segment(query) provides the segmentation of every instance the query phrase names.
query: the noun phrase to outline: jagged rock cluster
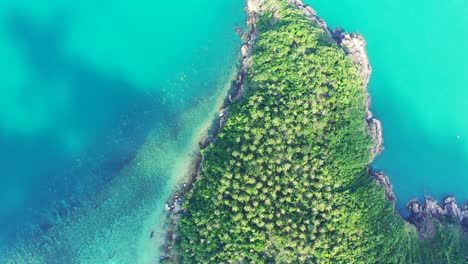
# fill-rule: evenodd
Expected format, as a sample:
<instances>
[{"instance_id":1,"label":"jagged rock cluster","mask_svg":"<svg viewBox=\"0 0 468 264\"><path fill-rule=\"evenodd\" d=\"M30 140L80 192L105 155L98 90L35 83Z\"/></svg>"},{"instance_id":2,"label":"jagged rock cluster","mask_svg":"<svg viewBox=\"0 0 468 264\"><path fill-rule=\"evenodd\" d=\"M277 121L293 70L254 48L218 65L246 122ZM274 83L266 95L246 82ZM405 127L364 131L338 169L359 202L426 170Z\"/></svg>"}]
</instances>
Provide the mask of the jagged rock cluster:
<instances>
[{"instance_id":1,"label":"jagged rock cluster","mask_svg":"<svg viewBox=\"0 0 468 264\"><path fill-rule=\"evenodd\" d=\"M447 218L448 220L452 219L461 223L464 228L468 230L468 203L463 206L459 207L454 196L449 196L444 199L443 205L439 204L436 200L426 196L424 204L419 203L416 199L408 203L408 209L411 214L408 220L413 223L418 227L420 227L430 219L432 218L439 219Z\"/></svg>"}]
</instances>

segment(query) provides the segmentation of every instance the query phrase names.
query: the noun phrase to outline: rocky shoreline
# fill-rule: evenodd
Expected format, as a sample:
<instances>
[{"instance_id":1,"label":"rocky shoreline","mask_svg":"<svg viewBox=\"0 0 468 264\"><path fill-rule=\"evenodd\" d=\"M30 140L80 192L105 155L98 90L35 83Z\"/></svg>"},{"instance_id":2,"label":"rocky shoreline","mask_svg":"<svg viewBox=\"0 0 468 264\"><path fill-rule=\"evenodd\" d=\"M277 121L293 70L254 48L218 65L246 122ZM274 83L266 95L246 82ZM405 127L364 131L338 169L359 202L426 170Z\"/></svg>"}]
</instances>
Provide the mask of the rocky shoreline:
<instances>
[{"instance_id":1,"label":"rocky shoreline","mask_svg":"<svg viewBox=\"0 0 468 264\"><path fill-rule=\"evenodd\" d=\"M363 83L363 87L366 93L366 111L365 118L367 122L369 134L372 136L374 144L373 143L371 162L383 151L383 136L381 123L378 119L374 118L371 109L371 98L368 92L368 85L372 71L365 47L366 43L362 35L346 33L343 29L337 29L331 30L323 19L318 18L317 13L313 8L303 3L302 0L289 0L289 2L299 8L314 24L328 32L330 37L349 55L355 65L360 69L360 73Z\"/></svg>"},{"instance_id":2,"label":"rocky shoreline","mask_svg":"<svg viewBox=\"0 0 468 264\"><path fill-rule=\"evenodd\" d=\"M429 197L425 197L425 200L423 204L416 200L410 201L407 206L411 214L408 221L415 225L420 232L420 235L424 236L433 233L432 221L429 220L435 219L446 222L459 222L466 233L468 230L468 203L460 207L457 203L454 196L447 196L444 200L443 204L438 203L437 201Z\"/></svg>"},{"instance_id":3,"label":"rocky shoreline","mask_svg":"<svg viewBox=\"0 0 468 264\"><path fill-rule=\"evenodd\" d=\"M236 28L236 32L241 36L243 43L241 50L242 60L235 79L232 83L232 87L223 106L218 112L219 120L212 125L211 132L208 136L200 140L199 145L200 150L207 148L216 138L219 132L223 127L229 112L229 106L235 101L241 98L244 91L245 80L250 65L249 61L254 42L256 40L258 33L256 26L257 20L257 13L253 6L248 4L255 1L247 0L246 12L249 16L247 22L248 31L243 34L240 28ZM160 259L162 263L177 263L176 256L174 249L174 245L176 238L176 232L178 225L178 220L183 212L182 205L184 197L191 189L200 171L203 158L200 152L196 156L192 166L192 172L187 182L177 188L177 189L165 205L165 209L167 213L167 220L165 225L166 235L162 238L163 242ZM153 237L153 233L149 236Z\"/></svg>"},{"instance_id":4,"label":"rocky shoreline","mask_svg":"<svg viewBox=\"0 0 468 264\"><path fill-rule=\"evenodd\" d=\"M373 140L372 155L369 163L372 163L375 158L382 152L384 148L383 131L381 122L373 116L371 109L371 97L368 91L368 86L372 71L365 47L366 43L363 37L357 34L347 33L341 29L337 29L333 30L329 29L325 21L317 17L316 11L311 7L303 3L302 0L290 0L288 1L297 7L314 23L329 33L332 38L351 58L354 64L360 69L360 73L366 94L366 112L365 117L368 127L368 131ZM451 196L447 196L442 205L435 200L429 197L425 197L425 203L421 204L416 200L410 201L407 206L410 214L405 220L415 225L420 232L420 235L431 234L430 230L422 230L428 229L434 219L438 220L442 222L451 221L458 222L468 233L468 203L462 206L457 205L455 197ZM375 171L369 166L369 175L373 177L384 188L387 199L394 203L396 202L396 198L393 192L393 187L389 178L382 172Z\"/></svg>"},{"instance_id":5,"label":"rocky shoreline","mask_svg":"<svg viewBox=\"0 0 468 264\"><path fill-rule=\"evenodd\" d=\"M365 113L365 117L368 127L368 132L373 140L372 154L369 163L372 163L376 156L378 156L384 149L383 131L381 122L373 116L371 109L371 97L368 91L368 86L372 71L366 49L366 43L363 37L357 34L347 33L342 29L337 29L331 30L327 25L325 21L317 17L317 12L311 7L303 3L302 0L288 0L294 5L300 9L304 14L307 17L318 26L328 32L330 37L337 43L352 60L354 64L358 67L366 95ZM384 186L386 196L390 201L395 202L396 200L390 180L384 173L374 171L369 167L369 174L375 178L380 185Z\"/></svg>"},{"instance_id":6,"label":"rocky shoreline","mask_svg":"<svg viewBox=\"0 0 468 264\"><path fill-rule=\"evenodd\" d=\"M407 208L410 214L405 220L415 225L422 237L433 235L433 220L437 220L440 222L459 222L464 231L468 232L468 202L461 206L457 204L455 197L450 195L444 198L443 204L439 204L435 199L426 196L423 205L416 200L411 201L407 204ZM354 34L345 33L341 28L336 30L330 31L334 39L352 59L354 64L360 68L361 77L363 81L367 96L366 103L366 114L365 118L368 125L370 134L373 139L373 143L371 162L383 151L383 131L381 122L377 119L373 117L373 113L370 109L371 103L371 98L368 89L368 85L372 71L365 48L366 43L362 36ZM394 203L396 202L396 198L393 192L393 187L389 178L383 172L375 171L369 166L369 175L376 179L379 185L383 186L387 199ZM302 2L299 0L291 0L297 2ZM326 24L322 23L326 27Z\"/></svg>"}]
</instances>

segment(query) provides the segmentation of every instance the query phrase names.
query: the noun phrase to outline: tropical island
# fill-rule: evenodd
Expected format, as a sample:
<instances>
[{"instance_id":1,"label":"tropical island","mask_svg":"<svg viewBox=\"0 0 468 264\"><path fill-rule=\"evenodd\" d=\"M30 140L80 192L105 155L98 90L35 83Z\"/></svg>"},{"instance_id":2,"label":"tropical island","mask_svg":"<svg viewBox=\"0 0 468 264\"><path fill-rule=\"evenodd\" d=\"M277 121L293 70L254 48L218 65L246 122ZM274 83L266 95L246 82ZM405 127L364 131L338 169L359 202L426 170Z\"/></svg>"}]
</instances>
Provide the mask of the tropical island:
<instances>
[{"instance_id":1,"label":"tropical island","mask_svg":"<svg viewBox=\"0 0 468 264\"><path fill-rule=\"evenodd\" d=\"M175 230L169 236L163 261L181 263L468 263L468 204L459 208L454 197L447 197L442 205L427 197L424 206L414 200L409 203L410 216L405 220L396 212L390 180L382 173L373 171L370 165L383 148L382 128L379 121L372 116L367 88L371 71L364 48L365 43L361 36L346 33L341 30L330 31L323 21L318 19L314 11L299 0L247 0L247 6L249 31L244 35L245 44L242 48L243 59L233 91L220 115L221 120L213 138L206 143L195 166L194 183L189 185L183 198L178 196L170 210Z\"/></svg>"}]
</instances>

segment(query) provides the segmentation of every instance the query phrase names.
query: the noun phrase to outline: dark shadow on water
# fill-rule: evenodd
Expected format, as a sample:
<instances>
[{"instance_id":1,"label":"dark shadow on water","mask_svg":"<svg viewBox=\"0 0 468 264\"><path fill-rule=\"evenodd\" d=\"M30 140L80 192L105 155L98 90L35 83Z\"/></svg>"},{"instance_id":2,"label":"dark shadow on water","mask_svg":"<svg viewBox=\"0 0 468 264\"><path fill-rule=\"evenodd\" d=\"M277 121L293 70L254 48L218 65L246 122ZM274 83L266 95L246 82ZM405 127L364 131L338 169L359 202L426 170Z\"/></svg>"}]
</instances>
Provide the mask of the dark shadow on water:
<instances>
[{"instance_id":1,"label":"dark shadow on water","mask_svg":"<svg viewBox=\"0 0 468 264\"><path fill-rule=\"evenodd\" d=\"M38 23L26 15L13 11L8 15L8 24L11 40L23 56L34 77L28 84L27 93L22 95L21 102L26 106L35 101L35 96L52 97L63 89L68 89L71 100L67 105L68 112L54 113L59 117L49 125L46 132L27 136L3 136L0 129L0 152L3 188L9 188L9 184L28 184L26 202L27 208L17 208L6 211L0 211L0 240L14 241L18 231L30 222L37 223L40 230L44 231L51 227L52 220L42 216L42 210L55 210L59 216L71 215L70 212L86 203L82 198L99 189L124 167L131 162L150 131L156 124L169 123L178 117L177 112L169 105L161 105L163 95L159 92L144 93L144 87L136 87L122 76L107 76L75 58L71 58L64 50L64 40L67 30L67 17L60 13L48 27ZM57 141L64 130L77 131L87 139L86 147L77 157L73 155ZM66 85L56 85L62 82Z\"/></svg>"}]
</instances>

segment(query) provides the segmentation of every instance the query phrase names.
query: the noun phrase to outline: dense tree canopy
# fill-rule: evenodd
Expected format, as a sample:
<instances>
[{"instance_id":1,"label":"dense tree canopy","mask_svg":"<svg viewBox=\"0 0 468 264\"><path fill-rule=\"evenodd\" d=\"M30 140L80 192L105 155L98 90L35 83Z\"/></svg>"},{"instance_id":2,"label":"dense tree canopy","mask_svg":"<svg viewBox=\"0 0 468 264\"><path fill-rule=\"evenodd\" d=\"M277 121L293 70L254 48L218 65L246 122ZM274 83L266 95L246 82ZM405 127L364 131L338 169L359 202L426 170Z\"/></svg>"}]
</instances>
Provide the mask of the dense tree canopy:
<instances>
[{"instance_id":1,"label":"dense tree canopy","mask_svg":"<svg viewBox=\"0 0 468 264\"><path fill-rule=\"evenodd\" d=\"M466 263L466 249L461 241L463 237L455 227L441 227L433 241L420 241L413 227L403 221L394 211L394 205L385 199L384 191L367 175L372 142L368 135L365 119L365 92L358 70L348 57L324 30L314 25L296 8L281 0L277 0L274 10L268 10L260 14L258 25L259 35L250 60L251 66L246 81L247 88L243 98L230 106L228 120L214 143L203 151L204 160L197 180L184 203L184 213L179 222L177 249L182 263L423 263ZM437 251L446 248L450 250Z\"/></svg>"}]
</instances>

